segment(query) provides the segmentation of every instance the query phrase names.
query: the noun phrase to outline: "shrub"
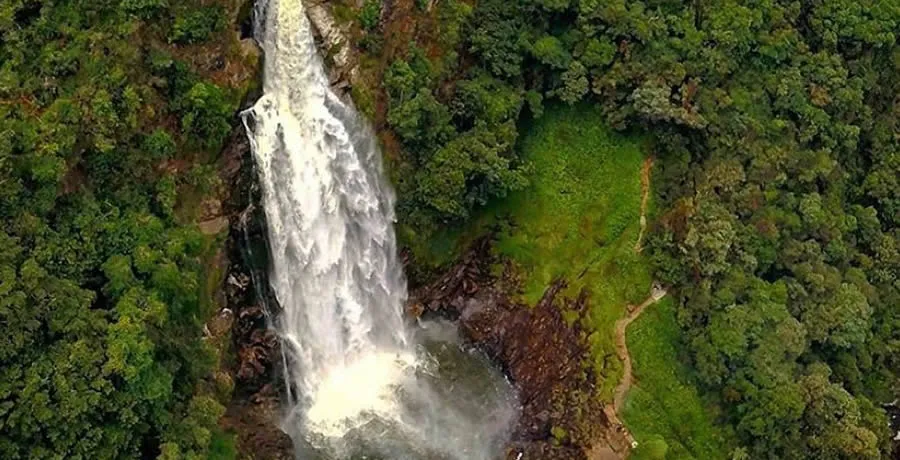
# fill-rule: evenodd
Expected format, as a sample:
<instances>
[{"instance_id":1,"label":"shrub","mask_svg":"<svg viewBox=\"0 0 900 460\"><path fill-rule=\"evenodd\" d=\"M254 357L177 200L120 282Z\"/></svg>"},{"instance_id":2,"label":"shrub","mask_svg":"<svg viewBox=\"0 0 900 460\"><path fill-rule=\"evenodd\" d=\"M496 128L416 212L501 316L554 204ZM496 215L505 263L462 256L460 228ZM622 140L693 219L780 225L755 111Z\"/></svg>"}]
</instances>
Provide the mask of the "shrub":
<instances>
[{"instance_id":1,"label":"shrub","mask_svg":"<svg viewBox=\"0 0 900 460\"><path fill-rule=\"evenodd\" d=\"M182 127L185 133L196 137L199 144L210 148L219 147L231 128L230 121L232 114L232 107L226 99L224 91L214 84L201 82L195 84L185 96L182 120Z\"/></svg>"},{"instance_id":2,"label":"shrub","mask_svg":"<svg viewBox=\"0 0 900 460\"><path fill-rule=\"evenodd\" d=\"M122 0L120 5L122 9L129 13L133 14L139 17L146 19L154 17L164 10L169 7L167 0Z\"/></svg>"},{"instance_id":3,"label":"shrub","mask_svg":"<svg viewBox=\"0 0 900 460\"><path fill-rule=\"evenodd\" d=\"M144 152L154 160L164 160L169 158L176 152L176 145L170 134L165 129L157 129L152 133L145 137L143 144Z\"/></svg>"},{"instance_id":4,"label":"shrub","mask_svg":"<svg viewBox=\"0 0 900 460\"><path fill-rule=\"evenodd\" d=\"M381 2L378 0L367 0L360 11L358 19L363 29L367 31L372 31L377 27L380 20L381 12Z\"/></svg>"},{"instance_id":5,"label":"shrub","mask_svg":"<svg viewBox=\"0 0 900 460\"><path fill-rule=\"evenodd\" d=\"M176 18L169 37L171 43L188 44L202 42L209 38L212 34L220 30L225 26L226 20L224 10L220 7L211 6L199 9L177 17Z\"/></svg>"}]
</instances>

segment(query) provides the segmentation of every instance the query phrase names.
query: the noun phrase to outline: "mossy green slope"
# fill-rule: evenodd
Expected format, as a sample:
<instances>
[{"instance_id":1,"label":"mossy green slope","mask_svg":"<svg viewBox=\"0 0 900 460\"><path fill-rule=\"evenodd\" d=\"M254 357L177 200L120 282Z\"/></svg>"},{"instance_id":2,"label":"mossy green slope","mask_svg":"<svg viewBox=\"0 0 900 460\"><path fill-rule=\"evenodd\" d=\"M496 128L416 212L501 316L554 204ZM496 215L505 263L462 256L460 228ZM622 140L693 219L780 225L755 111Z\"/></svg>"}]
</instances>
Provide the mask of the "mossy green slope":
<instances>
[{"instance_id":1,"label":"mossy green slope","mask_svg":"<svg viewBox=\"0 0 900 460\"><path fill-rule=\"evenodd\" d=\"M614 335L615 321L626 314L626 305L641 303L648 295L652 280L647 259L634 249L640 232L641 169L647 154L642 137L619 134L605 126L598 110L584 106L554 106L526 130L520 145L522 155L531 165L530 186L489 210L487 220L502 223L495 250L515 263L523 280L523 300L533 306L556 277L569 281L568 295L574 296L584 287L592 294L586 327L590 334L591 354L601 397L610 401L621 376L621 363L615 356ZM624 421L643 446L634 453L639 458L653 458L653 446L667 448L666 458L716 459L728 455L728 438L700 398L693 379L676 352L682 339L674 315L674 304L669 297L651 307L629 328L628 336L638 384L630 391ZM646 212L653 215L652 199Z\"/></svg>"}]
</instances>

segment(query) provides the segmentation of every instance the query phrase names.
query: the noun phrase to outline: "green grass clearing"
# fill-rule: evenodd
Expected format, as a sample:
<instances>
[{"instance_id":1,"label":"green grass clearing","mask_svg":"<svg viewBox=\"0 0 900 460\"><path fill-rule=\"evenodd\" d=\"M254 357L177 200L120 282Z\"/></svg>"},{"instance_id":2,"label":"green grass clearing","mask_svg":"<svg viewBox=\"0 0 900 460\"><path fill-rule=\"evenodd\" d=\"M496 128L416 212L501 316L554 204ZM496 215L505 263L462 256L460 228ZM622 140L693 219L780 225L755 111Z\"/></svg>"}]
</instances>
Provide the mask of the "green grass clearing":
<instances>
[{"instance_id":1,"label":"green grass clearing","mask_svg":"<svg viewBox=\"0 0 900 460\"><path fill-rule=\"evenodd\" d=\"M500 228L495 250L515 263L523 277L523 301L534 305L554 279L561 276L570 282L567 294L574 296L584 286L592 292L589 325L592 354L602 398L610 400L623 371L614 349L614 323L625 314L625 305L642 302L649 293L651 278L647 261L633 250L638 236L641 194L640 171L644 159L643 138L618 134L604 126L600 113L590 107L550 106L543 117L522 130L521 155L533 165L530 187L488 207L464 229L447 230L429 239L427 251L431 261L450 262L474 238L493 225ZM624 420L640 444L632 458L712 459L728 457L732 435L714 421L715 417L700 398L688 368L679 362L681 333L675 321L673 300L667 298L650 308L629 328L628 335L638 386L633 387L626 401ZM653 215L652 199L647 214Z\"/></svg>"},{"instance_id":2,"label":"green grass clearing","mask_svg":"<svg viewBox=\"0 0 900 460\"><path fill-rule=\"evenodd\" d=\"M638 460L666 458L671 459L684 459L711 460L728 458L734 444L733 435L723 425L715 423L716 415L713 406L703 401L698 392L691 371L684 363L684 357L680 355L679 350L684 350L680 330L676 322L674 301L667 296L661 302L649 307L629 328L627 334L628 346L632 357L636 382L628 394L624 410L624 422L639 443L631 458Z\"/></svg>"},{"instance_id":3,"label":"green grass clearing","mask_svg":"<svg viewBox=\"0 0 900 460\"><path fill-rule=\"evenodd\" d=\"M510 223L500 231L496 250L514 261L523 275L524 301L534 305L554 279L561 277L569 282L568 295L575 296L584 287L591 292L591 310L588 316L588 327L595 368L603 399L610 399L621 374L621 364L615 356L614 339L614 322L624 314L627 303L639 303L648 295L651 279L647 264L633 249L638 237L641 195L640 170L645 157L642 138L618 134L604 125L599 110L585 106L553 106L526 131L521 142L522 155L533 167L530 187L511 196L492 212Z\"/></svg>"}]
</instances>

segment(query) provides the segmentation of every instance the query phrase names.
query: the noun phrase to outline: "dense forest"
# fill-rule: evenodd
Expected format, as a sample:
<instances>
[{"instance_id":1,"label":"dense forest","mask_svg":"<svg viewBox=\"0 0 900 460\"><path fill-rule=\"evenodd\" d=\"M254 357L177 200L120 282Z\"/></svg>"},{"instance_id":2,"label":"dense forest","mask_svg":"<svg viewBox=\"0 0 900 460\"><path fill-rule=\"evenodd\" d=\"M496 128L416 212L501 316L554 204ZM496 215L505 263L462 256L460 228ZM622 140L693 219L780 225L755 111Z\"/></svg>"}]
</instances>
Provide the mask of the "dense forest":
<instances>
[{"instance_id":1,"label":"dense forest","mask_svg":"<svg viewBox=\"0 0 900 460\"><path fill-rule=\"evenodd\" d=\"M900 228L900 126L900 3L889 1L675 1L519 0L417 2L415 11L398 13L379 24L379 2L368 1L358 16L363 32L358 44L386 64L372 71L386 90L385 143L398 159L394 167L405 239L414 246L447 225L463 226L484 204L525 186L531 165L517 155L518 129L541 115L548 103L599 105L609 126L651 134L657 163L654 188L662 208L651 229L651 252L656 278L676 289L677 314L699 381L725 408L722 421L734 427L741 443L733 455L746 458L880 458L892 448L883 404L896 399L900 329ZM403 13L417 16L420 27L408 44L399 40ZM357 92L362 108L379 106L368 93Z\"/></svg>"},{"instance_id":2,"label":"dense forest","mask_svg":"<svg viewBox=\"0 0 900 460\"><path fill-rule=\"evenodd\" d=\"M900 3L895 0L447 0L365 1L358 7L335 2L335 17L351 20L362 59L360 72L371 84L353 86L352 97L378 128L397 190L401 240L428 266L423 244L446 227L464 228L485 206L527 186L533 164L520 156L520 135L552 105L592 106L613 129L648 136L653 156L657 215L650 223L647 247L655 278L673 289L678 325L700 386L722 409L721 420L737 433L736 458L874 459L890 456L891 435L883 405L897 399L900 368L900 29ZM231 389L209 376L221 357L202 336L208 312L207 259L217 242L195 225L201 200L219 187L212 164L236 121L235 112L253 78L229 79L212 63L195 62L216 43L230 49L242 2L194 0L7 0L0 3L0 458L215 458L226 445L216 424ZM413 21L417 24L413 39L403 33Z\"/></svg>"},{"instance_id":3,"label":"dense forest","mask_svg":"<svg viewBox=\"0 0 900 460\"><path fill-rule=\"evenodd\" d=\"M190 58L190 47L214 37L223 41L224 27L237 13L234 3L226 6L197 1L133 0L49 1L15 0L0 2L0 406L0 457L7 459L42 458L207 458L217 447L217 422L230 389L218 386L208 376L218 357L210 342L200 340L209 302L204 293L207 257L215 237L202 234L193 223L200 198L217 186L215 171L209 166L231 129L242 88L204 78Z\"/></svg>"}]
</instances>

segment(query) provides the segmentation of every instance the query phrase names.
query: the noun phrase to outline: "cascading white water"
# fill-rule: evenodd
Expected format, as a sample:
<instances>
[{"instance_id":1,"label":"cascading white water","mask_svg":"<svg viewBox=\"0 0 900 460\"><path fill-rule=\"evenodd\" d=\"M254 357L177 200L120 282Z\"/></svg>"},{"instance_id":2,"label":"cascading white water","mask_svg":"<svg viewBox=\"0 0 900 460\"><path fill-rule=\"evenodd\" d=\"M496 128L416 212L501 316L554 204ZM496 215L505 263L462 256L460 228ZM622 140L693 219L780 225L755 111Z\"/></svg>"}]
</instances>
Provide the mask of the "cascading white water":
<instances>
[{"instance_id":1,"label":"cascading white water","mask_svg":"<svg viewBox=\"0 0 900 460\"><path fill-rule=\"evenodd\" d=\"M510 388L481 362L467 374L483 373L480 381L472 381L470 375L446 375L439 361L407 330L401 313L407 292L397 254L393 225L393 194L382 178L380 154L370 129L351 107L332 94L300 0L270 0L258 6L258 37L265 55L263 97L243 115L259 170L268 227L272 267L269 279L282 310L276 324L286 358L286 376L292 389L291 409L284 426L298 445L313 446L320 456L345 457L360 452L392 458L450 458L472 460L494 458L515 413Z\"/></svg>"}]
</instances>

